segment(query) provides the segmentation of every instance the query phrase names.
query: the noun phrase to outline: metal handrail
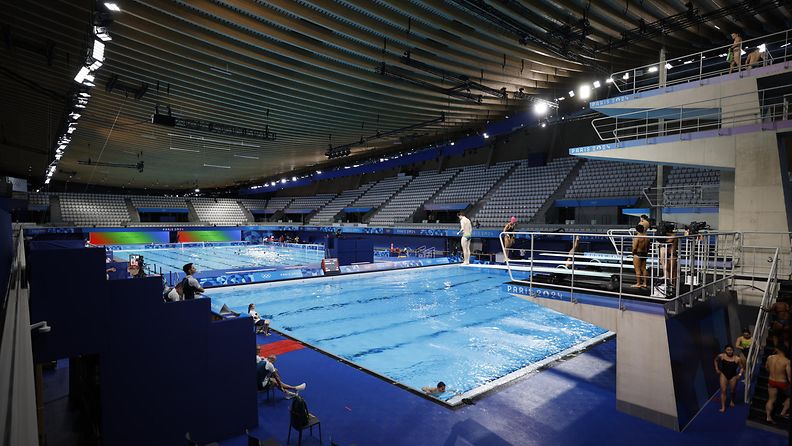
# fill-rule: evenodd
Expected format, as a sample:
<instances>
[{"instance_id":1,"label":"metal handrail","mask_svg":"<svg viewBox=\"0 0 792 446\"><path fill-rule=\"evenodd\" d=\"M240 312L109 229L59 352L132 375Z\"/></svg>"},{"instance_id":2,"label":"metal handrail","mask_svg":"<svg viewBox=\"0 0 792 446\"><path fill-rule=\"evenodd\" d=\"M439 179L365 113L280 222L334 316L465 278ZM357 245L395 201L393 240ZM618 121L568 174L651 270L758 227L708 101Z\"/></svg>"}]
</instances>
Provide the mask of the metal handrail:
<instances>
[{"instance_id":1,"label":"metal handrail","mask_svg":"<svg viewBox=\"0 0 792 446\"><path fill-rule=\"evenodd\" d=\"M714 232L686 236L677 234L678 246L675 256L663 258L665 236L648 235L651 248L647 259L648 279L652 290L663 289L662 297L633 293L623 286L624 271L632 268L632 255L623 249L626 240L634 238L632 234L618 235L615 229L607 234L549 233L541 232L500 232L501 248L507 253L527 250L527 259L512 259L509 255L505 260L511 281L529 285L531 294L535 286L534 271L563 274L570 277L571 285L553 284L553 288L570 291L570 298L574 299L574 293L590 291L617 297L621 308L623 297L644 299L671 305L670 311L678 312L681 304L690 308L697 299L705 298L707 294L725 288L733 279L733 262L736 252L735 240L739 234L735 232ZM574 239L579 237L609 240L614 246L614 253L574 253L546 250L537 250L534 241L536 237L561 237ZM619 276L618 291L587 287L585 281L577 278L602 274L583 270L588 266L597 266L603 268L614 268L613 273L605 273L602 277ZM505 247L503 238L507 235L530 239L530 249ZM513 268L522 265L530 275L528 279L516 278ZM607 259L619 263L603 263L599 258L610 255ZM554 260L565 257L565 261Z\"/></svg>"},{"instance_id":2,"label":"metal handrail","mask_svg":"<svg viewBox=\"0 0 792 446\"><path fill-rule=\"evenodd\" d=\"M760 90L679 104L605 116L593 119L591 123L600 140L604 142L619 142L629 140L637 140L663 136L734 127L740 125L787 119L790 117L783 102L788 91L792 90L792 85L783 85ZM725 104L729 110L722 110ZM714 112L706 111L714 108Z\"/></svg>"},{"instance_id":3,"label":"metal handrail","mask_svg":"<svg viewBox=\"0 0 792 446\"><path fill-rule=\"evenodd\" d=\"M655 89L672 85L696 81L728 74L729 68L722 68L710 69L704 65L715 59L725 58L731 50L732 43L725 45L663 61L660 67L660 61L634 68L613 73L609 79L620 93L626 94ZM759 37L742 41L741 48L759 47L763 43L766 49L761 60L763 66L780 61L786 61L792 56L787 49L790 39L790 30L785 30ZM681 67L688 71L695 68L695 74L662 81L661 70L666 71L666 78L669 71ZM638 79L650 79L650 81L640 84ZM746 69L744 63L740 69ZM721 61L714 64L720 65Z\"/></svg>"},{"instance_id":4,"label":"metal handrail","mask_svg":"<svg viewBox=\"0 0 792 446\"><path fill-rule=\"evenodd\" d=\"M642 192L643 196L649 203L650 207L676 207L699 206L718 206L720 186L717 184L691 184L687 185L656 187L647 187ZM684 195L681 199L673 198L676 193Z\"/></svg>"},{"instance_id":5,"label":"metal handrail","mask_svg":"<svg viewBox=\"0 0 792 446\"><path fill-rule=\"evenodd\" d=\"M36 406L36 396L29 307L29 296L26 272L26 263L22 227L14 228L16 240L15 254L9 279L9 284L2 310L2 338L0 338L0 446L20 445L39 445Z\"/></svg>"},{"instance_id":6,"label":"metal handrail","mask_svg":"<svg viewBox=\"0 0 792 446\"><path fill-rule=\"evenodd\" d=\"M767 279L766 286L762 298L754 330L754 340L751 344L748 354L746 358L744 400L746 404L750 402L751 393L754 389L754 373L759 360L759 353L763 348L768 333L769 325L769 314L776 298L779 284L776 273L778 268L779 251L776 247L773 259L771 269Z\"/></svg>"}]
</instances>

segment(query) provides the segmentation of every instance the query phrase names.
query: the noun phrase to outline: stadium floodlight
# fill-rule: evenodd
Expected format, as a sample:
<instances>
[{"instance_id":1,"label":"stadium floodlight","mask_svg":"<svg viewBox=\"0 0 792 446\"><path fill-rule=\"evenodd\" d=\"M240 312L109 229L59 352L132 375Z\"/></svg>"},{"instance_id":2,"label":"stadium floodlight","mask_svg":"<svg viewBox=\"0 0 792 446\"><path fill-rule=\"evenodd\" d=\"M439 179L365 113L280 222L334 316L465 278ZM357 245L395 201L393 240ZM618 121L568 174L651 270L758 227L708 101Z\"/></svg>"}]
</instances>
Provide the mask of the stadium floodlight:
<instances>
[{"instance_id":1,"label":"stadium floodlight","mask_svg":"<svg viewBox=\"0 0 792 446\"><path fill-rule=\"evenodd\" d=\"M297 181L297 177L295 176L293 176L292 179L292 181Z\"/></svg>"},{"instance_id":2,"label":"stadium floodlight","mask_svg":"<svg viewBox=\"0 0 792 446\"><path fill-rule=\"evenodd\" d=\"M200 189L199 188L195 188L194 191L195 193L199 193L200 191Z\"/></svg>"},{"instance_id":3,"label":"stadium floodlight","mask_svg":"<svg viewBox=\"0 0 792 446\"><path fill-rule=\"evenodd\" d=\"M489 134L486 132L485 131L482 135L484 139L488 139L489 138Z\"/></svg>"},{"instance_id":4,"label":"stadium floodlight","mask_svg":"<svg viewBox=\"0 0 792 446\"><path fill-rule=\"evenodd\" d=\"M608 84L613 83L613 79L610 77L608 78L604 81Z\"/></svg>"},{"instance_id":5,"label":"stadium floodlight","mask_svg":"<svg viewBox=\"0 0 792 446\"><path fill-rule=\"evenodd\" d=\"M665 65L665 69L668 70L672 69L673 67L670 63L666 63Z\"/></svg>"},{"instance_id":6,"label":"stadium floodlight","mask_svg":"<svg viewBox=\"0 0 792 446\"><path fill-rule=\"evenodd\" d=\"M69 114L69 116L70 118L76 120L80 118L81 116L81 114L74 112L73 112Z\"/></svg>"},{"instance_id":7,"label":"stadium floodlight","mask_svg":"<svg viewBox=\"0 0 792 446\"><path fill-rule=\"evenodd\" d=\"M595 89L600 87L601 85L600 80L599 82L598 80L593 82L593 86Z\"/></svg>"},{"instance_id":8,"label":"stadium floodlight","mask_svg":"<svg viewBox=\"0 0 792 446\"><path fill-rule=\"evenodd\" d=\"M629 80L630 77L629 72L626 72L622 77L623 80Z\"/></svg>"},{"instance_id":9,"label":"stadium floodlight","mask_svg":"<svg viewBox=\"0 0 792 446\"><path fill-rule=\"evenodd\" d=\"M316 170L316 174L320 174L323 172L320 170Z\"/></svg>"},{"instance_id":10,"label":"stadium floodlight","mask_svg":"<svg viewBox=\"0 0 792 446\"><path fill-rule=\"evenodd\" d=\"M108 10L116 12L120 12L121 10L119 6L116 3L112 2L105 2L104 5Z\"/></svg>"},{"instance_id":11,"label":"stadium floodlight","mask_svg":"<svg viewBox=\"0 0 792 446\"><path fill-rule=\"evenodd\" d=\"M544 128L547 126L547 122L546 121L542 121L540 125L543 129Z\"/></svg>"},{"instance_id":12,"label":"stadium floodlight","mask_svg":"<svg viewBox=\"0 0 792 446\"><path fill-rule=\"evenodd\" d=\"M546 102L542 100L538 100L538 101L534 103L533 110L534 114L537 116L543 116L547 114L549 108L547 102Z\"/></svg>"},{"instance_id":13,"label":"stadium floodlight","mask_svg":"<svg viewBox=\"0 0 792 446\"><path fill-rule=\"evenodd\" d=\"M284 179L281 180L281 183L284 184L288 181L288 180L284 178Z\"/></svg>"},{"instance_id":14,"label":"stadium floodlight","mask_svg":"<svg viewBox=\"0 0 792 446\"><path fill-rule=\"evenodd\" d=\"M105 44L100 40L94 40L91 57L96 61L101 62L105 60Z\"/></svg>"},{"instance_id":15,"label":"stadium floodlight","mask_svg":"<svg viewBox=\"0 0 792 446\"><path fill-rule=\"evenodd\" d=\"M51 179L49 178L51 177L47 177L45 180L44 184L49 184Z\"/></svg>"},{"instance_id":16,"label":"stadium floodlight","mask_svg":"<svg viewBox=\"0 0 792 446\"><path fill-rule=\"evenodd\" d=\"M571 89L568 93L568 94L570 98L575 96L575 92L572 90Z\"/></svg>"},{"instance_id":17,"label":"stadium floodlight","mask_svg":"<svg viewBox=\"0 0 792 446\"><path fill-rule=\"evenodd\" d=\"M107 27L94 26L94 35L98 38L104 42L112 40L112 38L109 34L108 29Z\"/></svg>"},{"instance_id":18,"label":"stadium floodlight","mask_svg":"<svg viewBox=\"0 0 792 446\"><path fill-rule=\"evenodd\" d=\"M591 95L591 86L587 84L584 84L579 87L578 93L579 97L583 100L588 99Z\"/></svg>"},{"instance_id":19,"label":"stadium floodlight","mask_svg":"<svg viewBox=\"0 0 792 446\"><path fill-rule=\"evenodd\" d=\"M86 66L83 66L79 71L75 77L74 80L78 83L83 83L89 75L90 73L90 68Z\"/></svg>"},{"instance_id":20,"label":"stadium floodlight","mask_svg":"<svg viewBox=\"0 0 792 446\"><path fill-rule=\"evenodd\" d=\"M453 142L452 140L450 143L450 146L454 146L455 144L454 140Z\"/></svg>"},{"instance_id":21,"label":"stadium floodlight","mask_svg":"<svg viewBox=\"0 0 792 446\"><path fill-rule=\"evenodd\" d=\"M650 66L647 71L650 73L653 73L658 71L658 67L656 66Z\"/></svg>"}]
</instances>

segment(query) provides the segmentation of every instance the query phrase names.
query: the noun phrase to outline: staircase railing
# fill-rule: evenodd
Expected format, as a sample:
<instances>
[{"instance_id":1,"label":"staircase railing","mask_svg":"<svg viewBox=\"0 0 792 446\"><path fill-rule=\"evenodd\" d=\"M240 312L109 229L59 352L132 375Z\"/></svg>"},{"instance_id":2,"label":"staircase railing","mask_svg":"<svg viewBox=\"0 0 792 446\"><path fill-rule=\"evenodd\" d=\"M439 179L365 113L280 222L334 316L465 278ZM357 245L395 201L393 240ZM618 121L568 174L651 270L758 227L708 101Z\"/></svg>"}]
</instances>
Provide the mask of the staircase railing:
<instances>
[{"instance_id":1,"label":"staircase railing","mask_svg":"<svg viewBox=\"0 0 792 446\"><path fill-rule=\"evenodd\" d=\"M9 282L2 308L2 338L0 338L0 445L6 446L17 445L39 445L36 405L36 396L29 307L29 295L26 271L26 263L22 227L14 228L16 249L9 278Z\"/></svg>"},{"instance_id":2,"label":"staircase railing","mask_svg":"<svg viewBox=\"0 0 792 446\"><path fill-rule=\"evenodd\" d=\"M744 399L745 403L749 403L751 395L754 389L754 385L756 369L758 364L760 351L762 351L768 334L770 313L778 292L779 282L777 278L779 259L779 250L777 247L773 256L771 265L758 313L756 323L754 329L754 340L751 345L746 359L745 374L745 380Z\"/></svg>"}]
</instances>

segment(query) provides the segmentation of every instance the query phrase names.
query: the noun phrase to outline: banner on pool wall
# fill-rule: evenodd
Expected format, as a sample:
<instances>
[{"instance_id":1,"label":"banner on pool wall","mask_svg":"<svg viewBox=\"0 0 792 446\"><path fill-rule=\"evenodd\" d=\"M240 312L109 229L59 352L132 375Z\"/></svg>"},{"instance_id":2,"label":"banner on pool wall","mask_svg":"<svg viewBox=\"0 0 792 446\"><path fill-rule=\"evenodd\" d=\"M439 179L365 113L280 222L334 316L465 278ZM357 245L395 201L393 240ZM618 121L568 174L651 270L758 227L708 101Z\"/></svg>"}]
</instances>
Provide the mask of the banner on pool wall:
<instances>
[{"instance_id":1,"label":"banner on pool wall","mask_svg":"<svg viewBox=\"0 0 792 446\"><path fill-rule=\"evenodd\" d=\"M138 231L134 232L130 231L125 231L121 232L89 232L89 242L94 245L118 245L141 244L160 244L169 242L169 232L149 231L144 232Z\"/></svg>"},{"instance_id":2,"label":"banner on pool wall","mask_svg":"<svg viewBox=\"0 0 792 446\"><path fill-rule=\"evenodd\" d=\"M275 281L279 280L303 278L322 276L323 272L321 268L292 268L286 269L255 272L235 273L228 274L212 275L210 271L204 272L203 275L209 275L209 277L198 277L199 282L203 288L222 286Z\"/></svg>"},{"instance_id":3,"label":"banner on pool wall","mask_svg":"<svg viewBox=\"0 0 792 446\"><path fill-rule=\"evenodd\" d=\"M435 258L415 260L388 262L381 262L347 265L342 265L340 268L342 274L361 272L367 272L387 270L426 266L449 264L452 261L446 257Z\"/></svg>"},{"instance_id":4,"label":"banner on pool wall","mask_svg":"<svg viewBox=\"0 0 792 446\"><path fill-rule=\"evenodd\" d=\"M179 243L194 242L220 242L241 241L241 230L237 229L233 229L231 230L200 230L178 231L177 234L177 239Z\"/></svg>"}]
</instances>

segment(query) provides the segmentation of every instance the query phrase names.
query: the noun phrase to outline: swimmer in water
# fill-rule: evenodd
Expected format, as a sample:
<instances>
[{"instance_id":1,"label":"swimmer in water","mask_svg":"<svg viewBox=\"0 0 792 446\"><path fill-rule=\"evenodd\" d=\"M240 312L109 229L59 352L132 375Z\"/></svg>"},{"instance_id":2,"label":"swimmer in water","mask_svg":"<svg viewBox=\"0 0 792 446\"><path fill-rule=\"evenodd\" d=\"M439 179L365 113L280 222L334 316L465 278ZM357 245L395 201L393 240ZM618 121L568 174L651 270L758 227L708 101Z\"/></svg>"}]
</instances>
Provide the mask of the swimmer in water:
<instances>
[{"instance_id":1,"label":"swimmer in water","mask_svg":"<svg viewBox=\"0 0 792 446\"><path fill-rule=\"evenodd\" d=\"M432 396L438 396L446 391L446 385L443 381L439 381L436 387L432 387L426 386L421 389L425 394Z\"/></svg>"}]
</instances>

